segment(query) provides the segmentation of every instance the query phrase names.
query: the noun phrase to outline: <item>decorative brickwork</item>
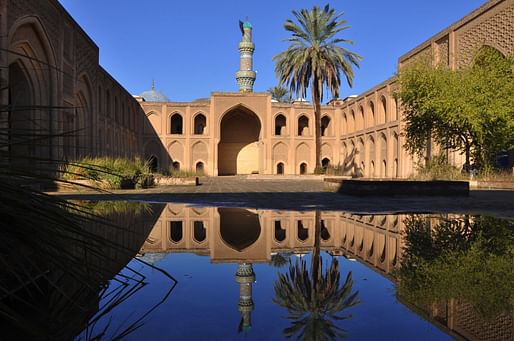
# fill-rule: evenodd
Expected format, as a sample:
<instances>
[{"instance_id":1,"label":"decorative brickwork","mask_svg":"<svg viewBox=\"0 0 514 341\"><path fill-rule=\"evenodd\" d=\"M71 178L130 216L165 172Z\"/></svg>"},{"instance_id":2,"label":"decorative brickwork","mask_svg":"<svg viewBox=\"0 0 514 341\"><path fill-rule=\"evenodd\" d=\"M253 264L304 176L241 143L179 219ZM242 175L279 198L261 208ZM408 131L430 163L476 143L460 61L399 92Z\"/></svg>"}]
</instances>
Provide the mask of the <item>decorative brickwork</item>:
<instances>
[{"instance_id":1,"label":"decorative brickwork","mask_svg":"<svg viewBox=\"0 0 514 341\"><path fill-rule=\"evenodd\" d=\"M512 316L504 315L490 320L486 320L477 313L470 304L457 302L455 307L454 318L454 329L460 334L469 339L497 341L510 341L514 339L513 330L513 321Z\"/></svg>"},{"instance_id":2,"label":"decorative brickwork","mask_svg":"<svg viewBox=\"0 0 514 341\"><path fill-rule=\"evenodd\" d=\"M445 36L445 37L441 39L436 42L436 54L437 64L444 65L449 65L449 41L448 36Z\"/></svg>"},{"instance_id":3,"label":"decorative brickwork","mask_svg":"<svg viewBox=\"0 0 514 341\"><path fill-rule=\"evenodd\" d=\"M476 52L484 45L489 45L498 49L503 53L512 55L514 52L514 4L487 18L475 20L479 23L472 23L468 26L463 27L458 33L457 38L457 67L459 68L470 64Z\"/></svg>"}]
</instances>

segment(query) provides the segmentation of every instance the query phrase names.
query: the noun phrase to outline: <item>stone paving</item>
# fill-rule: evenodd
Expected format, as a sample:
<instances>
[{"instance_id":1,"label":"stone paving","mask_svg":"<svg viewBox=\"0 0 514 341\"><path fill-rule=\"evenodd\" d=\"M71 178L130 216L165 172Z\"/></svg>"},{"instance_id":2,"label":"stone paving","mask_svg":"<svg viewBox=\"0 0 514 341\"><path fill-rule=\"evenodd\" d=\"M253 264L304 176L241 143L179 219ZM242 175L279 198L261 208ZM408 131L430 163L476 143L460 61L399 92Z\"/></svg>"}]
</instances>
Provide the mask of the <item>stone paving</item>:
<instances>
[{"instance_id":1,"label":"stone paving","mask_svg":"<svg viewBox=\"0 0 514 341\"><path fill-rule=\"evenodd\" d=\"M449 213L485 214L503 217L514 218L514 190L471 190L470 197L358 197L338 194L326 186L321 179L262 179L237 176L227 177L201 178L201 186L165 186L141 190L114 191L109 193L88 192L79 194L75 193L51 193L69 199L100 200L122 200L156 202L174 202L202 206L239 207L265 209L288 210L311 210L346 211L354 213L404 213L409 212L430 213L434 212Z\"/></svg>"}]
</instances>

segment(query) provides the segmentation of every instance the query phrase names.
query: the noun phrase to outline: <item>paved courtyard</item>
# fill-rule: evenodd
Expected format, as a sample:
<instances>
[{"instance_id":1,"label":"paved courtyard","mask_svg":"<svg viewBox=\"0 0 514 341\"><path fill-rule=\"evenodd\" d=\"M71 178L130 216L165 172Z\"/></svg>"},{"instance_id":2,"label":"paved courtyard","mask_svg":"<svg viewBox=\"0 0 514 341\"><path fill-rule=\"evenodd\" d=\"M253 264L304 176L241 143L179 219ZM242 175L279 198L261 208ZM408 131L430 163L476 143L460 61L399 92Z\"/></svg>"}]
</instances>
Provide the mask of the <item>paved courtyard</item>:
<instances>
[{"instance_id":1,"label":"paved courtyard","mask_svg":"<svg viewBox=\"0 0 514 341\"><path fill-rule=\"evenodd\" d=\"M502 217L514 218L514 190L472 190L469 197L359 197L343 195L334 192L319 179L293 179L257 178L249 179L245 177L216 177L214 178L201 178L201 186L166 186L140 190L122 190L105 193L91 192L79 194L75 193L53 193L67 199L100 200L122 200L156 202L174 202L202 206L238 207L266 209L289 210L309 210L346 211L356 213L389 213L412 212L429 213L433 212L452 213L486 214Z\"/></svg>"}]
</instances>

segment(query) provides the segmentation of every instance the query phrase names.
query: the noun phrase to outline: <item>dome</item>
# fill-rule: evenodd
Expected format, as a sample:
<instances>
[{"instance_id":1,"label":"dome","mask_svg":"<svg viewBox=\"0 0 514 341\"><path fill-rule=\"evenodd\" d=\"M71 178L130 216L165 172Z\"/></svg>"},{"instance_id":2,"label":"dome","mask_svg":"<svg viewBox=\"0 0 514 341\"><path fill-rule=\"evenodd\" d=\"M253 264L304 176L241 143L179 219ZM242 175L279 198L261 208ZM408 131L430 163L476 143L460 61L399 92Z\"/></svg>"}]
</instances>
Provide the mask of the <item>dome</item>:
<instances>
[{"instance_id":1,"label":"dome","mask_svg":"<svg viewBox=\"0 0 514 341\"><path fill-rule=\"evenodd\" d=\"M147 91L145 91L138 96L142 97L146 102L170 102L169 98L166 95L159 91L155 89L154 85L152 83L152 89Z\"/></svg>"}]
</instances>

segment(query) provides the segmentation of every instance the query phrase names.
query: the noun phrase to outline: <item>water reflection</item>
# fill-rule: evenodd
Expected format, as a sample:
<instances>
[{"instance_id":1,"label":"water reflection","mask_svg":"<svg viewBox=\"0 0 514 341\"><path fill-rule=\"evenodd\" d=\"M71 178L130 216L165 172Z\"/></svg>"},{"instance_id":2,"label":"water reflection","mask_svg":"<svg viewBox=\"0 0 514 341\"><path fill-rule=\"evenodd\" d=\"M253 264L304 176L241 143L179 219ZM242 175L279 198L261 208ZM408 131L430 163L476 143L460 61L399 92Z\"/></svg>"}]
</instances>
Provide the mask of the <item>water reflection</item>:
<instances>
[{"instance_id":1,"label":"water reflection","mask_svg":"<svg viewBox=\"0 0 514 341\"><path fill-rule=\"evenodd\" d=\"M257 276L253 269L256 264L267 263L277 267L290 266L276 276L274 302L288 310L291 324L283 329L283 335L304 338L320 334L327 338L342 338L346 327L337 320L348 316L359 299L353 289L351 272L340 273L338 257L343 256L349 260L356 260L398 284L397 299L451 335L469 339L513 340L513 323L512 306L514 301L513 284L514 235L512 222L493 218L450 215L354 215L342 212L300 212L222 208L191 208L177 204L168 204L141 249L140 253L190 253L209 256L212 263L237 263L236 281L241 286L238 307L241 317L238 332L247 332L252 324L252 313L261 308L255 306L251 291ZM304 258L296 257L312 252L310 271ZM180 232L173 231L174 226L180 226Z\"/></svg>"},{"instance_id":2,"label":"water reflection","mask_svg":"<svg viewBox=\"0 0 514 341\"><path fill-rule=\"evenodd\" d=\"M160 215L162 207L155 206L152 211L147 205L124 203L85 203L78 208L74 207L74 211L80 210L80 214L73 218L69 215L70 228L61 230L45 226L37 226L46 232L38 240L3 230L0 257L4 271L0 277L0 309L2 316L0 323L4 339L71 339L81 333L82 337L88 339L108 335L112 337L127 335L142 322L137 318L124 324L114 325L109 323L113 309L122 304L144 286L144 278L139 271L126 266L137 253Z\"/></svg>"}]
</instances>

